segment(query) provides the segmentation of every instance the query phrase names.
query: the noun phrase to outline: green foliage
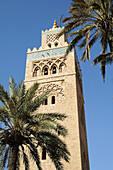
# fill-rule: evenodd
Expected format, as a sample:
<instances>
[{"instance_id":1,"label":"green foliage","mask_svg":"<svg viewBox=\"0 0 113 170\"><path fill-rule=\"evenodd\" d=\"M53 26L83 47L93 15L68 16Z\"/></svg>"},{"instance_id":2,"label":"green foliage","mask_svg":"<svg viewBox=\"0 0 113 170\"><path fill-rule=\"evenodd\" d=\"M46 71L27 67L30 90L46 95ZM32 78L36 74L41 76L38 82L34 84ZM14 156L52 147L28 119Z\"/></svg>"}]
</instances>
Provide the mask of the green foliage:
<instances>
[{"instance_id":1,"label":"green foliage","mask_svg":"<svg viewBox=\"0 0 113 170\"><path fill-rule=\"evenodd\" d=\"M26 147L29 151L29 154L36 164L38 169L42 170L38 151L38 147L45 148L49 156L55 165L56 169L61 170L63 169L63 165L60 159L63 159L69 163L69 153L66 146L62 140L57 135L67 136L67 130L63 126L59 124L59 121L63 121L66 117L65 115L54 113L50 113L46 114L37 113L37 110L43 102L48 96L50 92L46 92L39 96L35 96L38 89L39 85L36 83L27 90L22 80L18 86L15 82L13 78L10 78L9 85L10 95L4 88L4 87L0 85L0 99L3 104L0 108L0 165L0 169L4 169L7 165L9 170L19 170L20 162L21 157L25 166L25 170L29 170L29 158L26 152Z\"/></svg>"},{"instance_id":2,"label":"green foliage","mask_svg":"<svg viewBox=\"0 0 113 170\"><path fill-rule=\"evenodd\" d=\"M72 37L72 41L71 41L67 50L65 56L76 46L74 45L78 45L80 49L84 48L83 54L81 58L82 61L90 60L90 51L93 46L97 40L100 40L102 50L100 55L93 60L95 66L95 62L100 63L100 67L102 72L103 77L103 81L105 81L105 68L107 64L111 64L113 61L113 1L111 0L72 0L71 6L68 11L68 12L71 16L66 18L62 21L66 24L64 28L60 33L59 36L63 35L61 34L66 34L67 37ZM106 54L106 53L109 47L110 52Z\"/></svg>"}]
</instances>

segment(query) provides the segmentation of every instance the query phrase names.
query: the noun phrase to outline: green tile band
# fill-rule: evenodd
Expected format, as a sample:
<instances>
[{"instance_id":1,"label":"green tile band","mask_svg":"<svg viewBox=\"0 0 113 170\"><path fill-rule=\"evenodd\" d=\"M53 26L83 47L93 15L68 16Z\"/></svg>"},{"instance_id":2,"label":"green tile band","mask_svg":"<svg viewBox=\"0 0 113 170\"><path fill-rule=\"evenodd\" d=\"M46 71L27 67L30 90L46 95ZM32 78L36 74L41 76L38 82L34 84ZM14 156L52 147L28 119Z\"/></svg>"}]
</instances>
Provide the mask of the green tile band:
<instances>
[{"instance_id":1,"label":"green tile band","mask_svg":"<svg viewBox=\"0 0 113 170\"><path fill-rule=\"evenodd\" d=\"M54 56L61 55L65 54L65 52L67 48L68 47L64 47L62 48L50 49L42 51L32 53L28 54L27 55L27 60L31 60L43 58Z\"/></svg>"}]
</instances>

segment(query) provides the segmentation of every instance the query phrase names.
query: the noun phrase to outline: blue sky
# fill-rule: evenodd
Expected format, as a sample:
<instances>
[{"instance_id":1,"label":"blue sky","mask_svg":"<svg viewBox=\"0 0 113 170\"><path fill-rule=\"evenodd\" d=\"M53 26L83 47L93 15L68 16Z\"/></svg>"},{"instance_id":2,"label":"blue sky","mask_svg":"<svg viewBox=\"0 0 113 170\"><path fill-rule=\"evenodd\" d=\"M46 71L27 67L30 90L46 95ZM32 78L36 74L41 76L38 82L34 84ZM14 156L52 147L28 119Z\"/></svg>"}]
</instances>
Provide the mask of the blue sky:
<instances>
[{"instance_id":1,"label":"blue sky","mask_svg":"<svg viewBox=\"0 0 113 170\"><path fill-rule=\"evenodd\" d=\"M5 88L8 89L8 85L9 77L13 76L16 81L19 82L24 79L25 74L26 56L26 52L28 48L39 47L41 44L41 30L45 30L52 27L55 19L59 22L59 18L63 13L65 18L68 15L66 11L67 11L70 5L71 1L69 0L40 0L6 0L0 0L0 84L4 85ZM88 141L89 155L90 166L91 170L113 170L113 65L108 66L106 70L106 81L107 82L103 83L99 65L95 67L91 66L91 62L81 63L83 78L84 97L85 103L86 120ZM96 57L100 51L99 44L96 44L91 53L92 58ZM76 47L79 59L80 59L82 52Z\"/></svg>"}]
</instances>

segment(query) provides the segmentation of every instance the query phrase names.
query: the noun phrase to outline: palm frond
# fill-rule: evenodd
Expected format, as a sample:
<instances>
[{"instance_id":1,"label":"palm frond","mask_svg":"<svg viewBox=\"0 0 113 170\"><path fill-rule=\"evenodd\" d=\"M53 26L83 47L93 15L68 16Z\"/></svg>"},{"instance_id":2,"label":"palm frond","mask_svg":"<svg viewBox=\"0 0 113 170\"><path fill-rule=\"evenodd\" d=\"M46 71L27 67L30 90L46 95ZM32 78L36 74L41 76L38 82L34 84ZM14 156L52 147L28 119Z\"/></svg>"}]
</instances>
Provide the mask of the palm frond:
<instances>
[{"instance_id":1,"label":"palm frond","mask_svg":"<svg viewBox=\"0 0 113 170\"><path fill-rule=\"evenodd\" d=\"M108 64L112 64L113 62L113 52L109 52L107 53L103 53L99 55L99 56L94 59L92 63L95 65L99 63L100 63L100 67L103 78L103 82L105 82L105 73L106 65Z\"/></svg>"},{"instance_id":2,"label":"palm frond","mask_svg":"<svg viewBox=\"0 0 113 170\"><path fill-rule=\"evenodd\" d=\"M40 159L36 146L29 140L28 140L26 145L28 148L30 152L31 157L31 159L32 157L35 162L39 170L42 170L41 165ZM29 144L29 145L28 146L28 144Z\"/></svg>"},{"instance_id":3,"label":"palm frond","mask_svg":"<svg viewBox=\"0 0 113 170\"><path fill-rule=\"evenodd\" d=\"M102 52L103 53L105 53L107 49L107 45L108 45L106 36L103 36L101 39Z\"/></svg>"},{"instance_id":4,"label":"palm frond","mask_svg":"<svg viewBox=\"0 0 113 170\"><path fill-rule=\"evenodd\" d=\"M105 82L105 69L106 65L104 61L101 61L100 63L100 67L103 78L103 82Z\"/></svg>"},{"instance_id":5,"label":"palm frond","mask_svg":"<svg viewBox=\"0 0 113 170\"><path fill-rule=\"evenodd\" d=\"M28 157L24 151L24 146L21 146L23 155L23 162L25 165L25 170L29 170L29 164Z\"/></svg>"},{"instance_id":6,"label":"palm frond","mask_svg":"<svg viewBox=\"0 0 113 170\"><path fill-rule=\"evenodd\" d=\"M38 138L40 142L39 141L39 146L43 147L41 148L45 147L46 151L47 151L48 155L51 159L55 165L56 169L63 169L63 166L61 162L62 157L65 161L69 162L69 157L68 157L70 154L66 148L66 146L62 140L57 137L58 136L52 134L49 132L40 132L37 134L37 138ZM53 140L50 140L51 139Z\"/></svg>"},{"instance_id":7,"label":"palm frond","mask_svg":"<svg viewBox=\"0 0 113 170\"><path fill-rule=\"evenodd\" d=\"M28 110L29 108L31 112L34 112L38 107L39 109L39 107L45 100L46 99L47 99L50 94L50 91L47 91L45 92L39 96L36 97L31 103L30 109L29 107Z\"/></svg>"},{"instance_id":8,"label":"palm frond","mask_svg":"<svg viewBox=\"0 0 113 170\"><path fill-rule=\"evenodd\" d=\"M0 143L0 158L4 152L6 148L6 145L1 145Z\"/></svg>"},{"instance_id":9,"label":"palm frond","mask_svg":"<svg viewBox=\"0 0 113 170\"><path fill-rule=\"evenodd\" d=\"M8 105L10 98L7 91L6 91L2 85L0 85L0 100L7 108L8 106Z\"/></svg>"},{"instance_id":10,"label":"palm frond","mask_svg":"<svg viewBox=\"0 0 113 170\"><path fill-rule=\"evenodd\" d=\"M48 120L42 120L40 124L40 128L39 126L38 129L39 132L43 130L44 131L45 130L46 131L50 131L48 130L52 131L52 130L56 132L57 133L59 134L57 135L61 135L65 137L67 134L67 132L66 128L65 128L58 123L54 121L50 120L46 119Z\"/></svg>"},{"instance_id":11,"label":"palm frond","mask_svg":"<svg viewBox=\"0 0 113 170\"><path fill-rule=\"evenodd\" d=\"M25 86L23 82L24 81L21 81L18 88L17 94L19 98L19 100L24 97L25 93L25 89L26 91Z\"/></svg>"},{"instance_id":12,"label":"palm frond","mask_svg":"<svg viewBox=\"0 0 113 170\"><path fill-rule=\"evenodd\" d=\"M38 83L34 83L33 86L32 86L27 90L25 98L27 103L28 102L30 101L35 97L36 93L37 88L38 90L39 84Z\"/></svg>"},{"instance_id":13,"label":"palm frond","mask_svg":"<svg viewBox=\"0 0 113 170\"><path fill-rule=\"evenodd\" d=\"M20 170L20 159L21 155L20 152L20 148L18 148L18 151L16 163L16 170Z\"/></svg>"},{"instance_id":14,"label":"palm frond","mask_svg":"<svg viewBox=\"0 0 113 170\"><path fill-rule=\"evenodd\" d=\"M14 77L10 77L9 81L9 85L10 95L12 97L17 95L17 85L14 79L12 78Z\"/></svg>"},{"instance_id":15,"label":"palm frond","mask_svg":"<svg viewBox=\"0 0 113 170\"><path fill-rule=\"evenodd\" d=\"M6 162L10 152L10 148L11 147L7 146L4 157L3 162L3 167L5 167L7 162Z\"/></svg>"},{"instance_id":16,"label":"palm frond","mask_svg":"<svg viewBox=\"0 0 113 170\"><path fill-rule=\"evenodd\" d=\"M1 146L0 155L0 169L6 168L5 167L7 162L6 162L9 155L10 149L10 148L11 147L5 145Z\"/></svg>"},{"instance_id":17,"label":"palm frond","mask_svg":"<svg viewBox=\"0 0 113 170\"><path fill-rule=\"evenodd\" d=\"M92 38L89 43L89 48L91 49L95 43L99 38L100 34L100 32L97 32Z\"/></svg>"},{"instance_id":18,"label":"palm frond","mask_svg":"<svg viewBox=\"0 0 113 170\"><path fill-rule=\"evenodd\" d=\"M113 61L113 52L109 52L107 53L103 53L96 57L92 62L92 64L96 65L97 64L101 62L101 61L105 61L107 65L107 62L109 64L110 62L110 65Z\"/></svg>"},{"instance_id":19,"label":"palm frond","mask_svg":"<svg viewBox=\"0 0 113 170\"><path fill-rule=\"evenodd\" d=\"M11 128L12 125L11 122L9 115L6 109L2 106L0 108L0 122L7 126L9 127L7 128Z\"/></svg>"},{"instance_id":20,"label":"palm frond","mask_svg":"<svg viewBox=\"0 0 113 170\"><path fill-rule=\"evenodd\" d=\"M62 121L68 117L64 114L52 113L47 113L43 114L39 113L33 116L38 119L40 119L42 120L43 118L45 120L49 118L49 119L54 120L58 120Z\"/></svg>"}]
</instances>

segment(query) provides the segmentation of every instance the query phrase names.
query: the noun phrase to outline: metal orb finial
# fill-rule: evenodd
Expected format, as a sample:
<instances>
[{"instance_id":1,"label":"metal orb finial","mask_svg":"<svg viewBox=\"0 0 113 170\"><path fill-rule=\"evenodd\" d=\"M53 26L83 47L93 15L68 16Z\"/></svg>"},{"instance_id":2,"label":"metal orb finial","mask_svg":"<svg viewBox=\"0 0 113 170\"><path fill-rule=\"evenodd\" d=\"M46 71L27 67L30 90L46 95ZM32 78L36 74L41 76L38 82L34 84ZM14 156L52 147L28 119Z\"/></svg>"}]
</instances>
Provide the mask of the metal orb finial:
<instances>
[{"instance_id":1,"label":"metal orb finial","mask_svg":"<svg viewBox=\"0 0 113 170\"><path fill-rule=\"evenodd\" d=\"M54 22L53 28L58 28L56 20Z\"/></svg>"}]
</instances>

